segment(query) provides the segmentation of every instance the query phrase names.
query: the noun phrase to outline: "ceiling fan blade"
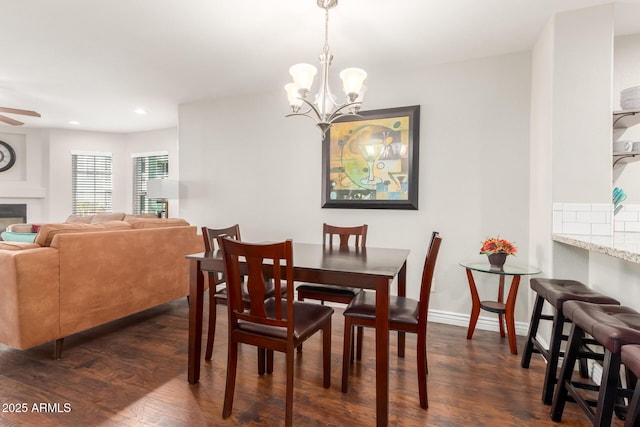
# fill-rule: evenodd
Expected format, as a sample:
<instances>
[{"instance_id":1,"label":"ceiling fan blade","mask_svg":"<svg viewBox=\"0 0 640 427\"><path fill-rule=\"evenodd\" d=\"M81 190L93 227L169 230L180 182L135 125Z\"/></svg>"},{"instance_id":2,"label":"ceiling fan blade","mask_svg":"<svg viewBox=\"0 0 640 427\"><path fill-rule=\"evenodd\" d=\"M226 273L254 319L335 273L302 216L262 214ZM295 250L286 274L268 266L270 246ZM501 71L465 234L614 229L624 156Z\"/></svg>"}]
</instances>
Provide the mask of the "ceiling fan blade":
<instances>
[{"instance_id":1,"label":"ceiling fan blade","mask_svg":"<svg viewBox=\"0 0 640 427\"><path fill-rule=\"evenodd\" d=\"M5 116L4 115L0 115L0 121L11 125L15 125L20 126L18 125L23 125L24 123Z\"/></svg>"},{"instance_id":2,"label":"ceiling fan blade","mask_svg":"<svg viewBox=\"0 0 640 427\"><path fill-rule=\"evenodd\" d=\"M29 110L18 109L5 107L0 107L0 112L16 114L31 116L36 117L41 117L41 115L35 111Z\"/></svg>"}]
</instances>

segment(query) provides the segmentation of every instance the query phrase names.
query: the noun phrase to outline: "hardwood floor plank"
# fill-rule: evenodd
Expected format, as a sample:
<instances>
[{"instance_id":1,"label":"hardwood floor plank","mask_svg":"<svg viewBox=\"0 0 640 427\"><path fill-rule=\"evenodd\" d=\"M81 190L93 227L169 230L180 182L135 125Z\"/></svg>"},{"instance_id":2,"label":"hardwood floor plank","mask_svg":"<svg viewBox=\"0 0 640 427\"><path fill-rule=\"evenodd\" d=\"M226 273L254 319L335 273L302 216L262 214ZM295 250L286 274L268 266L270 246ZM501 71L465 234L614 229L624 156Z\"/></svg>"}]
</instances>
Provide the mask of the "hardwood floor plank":
<instances>
[{"instance_id":1,"label":"hardwood floor plank","mask_svg":"<svg viewBox=\"0 0 640 427\"><path fill-rule=\"evenodd\" d=\"M167 426L219 426L224 425L281 426L284 415L285 378L283 354L275 354L273 375L257 375L257 356L255 348L242 345L239 352L239 371L232 415L224 421L221 416L226 372L226 307L218 306L218 324L212 362L203 361L200 384L187 384L187 354L188 308L183 299L66 338L62 360L51 360L52 345L44 345L25 351L14 350L0 344L0 404L27 403L27 413L0 412L0 426L106 426L110 427ZM419 405L416 372L415 336L408 334L405 359L397 358L395 333L391 335L389 425L396 426L582 426L589 422L574 404L568 403L561 424L553 423L548 416L549 408L541 403L541 389L544 376L544 361L535 355L528 370L520 368L520 358L510 353L508 343L497 332L476 331L473 340L466 340L466 328L430 323L428 333L429 375L428 380L429 410L422 410ZM322 388L321 336L312 337L295 360L294 424L302 426L375 426L375 359L373 330L366 330L362 361L350 365L350 391L344 395L340 390L343 317L338 308L334 316L332 339L332 383L329 389ZM70 412L35 412L32 406L61 404L70 404ZM614 426L622 426L622 421L614 418Z\"/></svg>"}]
</instances>

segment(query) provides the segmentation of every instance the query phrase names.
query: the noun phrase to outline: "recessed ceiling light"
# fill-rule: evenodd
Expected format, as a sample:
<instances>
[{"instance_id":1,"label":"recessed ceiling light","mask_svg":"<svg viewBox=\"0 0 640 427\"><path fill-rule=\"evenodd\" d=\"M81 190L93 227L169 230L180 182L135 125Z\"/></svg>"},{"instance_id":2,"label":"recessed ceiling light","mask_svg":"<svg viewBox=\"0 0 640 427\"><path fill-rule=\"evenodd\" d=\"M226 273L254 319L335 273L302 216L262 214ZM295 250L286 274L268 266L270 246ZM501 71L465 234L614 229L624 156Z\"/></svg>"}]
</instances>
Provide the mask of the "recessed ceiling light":
<instances>
[{"instance_id":1,"label":"recessed ceiling light","mask_svg":"<svg viewBox=\"0 0 640 427\"><path fill-rule=\"evenodd\" d=\"M137 108L134 112L139 115L146 115L147 113L147 111L141 108Z\"/></svg>"},{"instance_id":2,"label":"recessed ceiling light","mask_svg":"<svg viewBox=\"0 0 640 427\"><path fill-rule=\"evenodd\" d=\"M72 120L68 122L69 124L73 125L77 125L81 124L79 122L75 120Z\"/></svg>"}]
</instances>

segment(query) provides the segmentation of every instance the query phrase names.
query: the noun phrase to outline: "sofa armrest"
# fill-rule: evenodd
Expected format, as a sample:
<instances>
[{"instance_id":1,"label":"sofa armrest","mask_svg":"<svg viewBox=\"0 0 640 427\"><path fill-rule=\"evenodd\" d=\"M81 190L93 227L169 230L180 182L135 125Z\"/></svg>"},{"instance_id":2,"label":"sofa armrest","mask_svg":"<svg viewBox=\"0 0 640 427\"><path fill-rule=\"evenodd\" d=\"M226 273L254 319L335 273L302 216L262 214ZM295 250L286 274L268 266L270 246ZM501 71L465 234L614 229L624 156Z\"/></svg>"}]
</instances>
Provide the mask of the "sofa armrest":
<instances>
[{"instance_id":1,"label":"sofa armrest","mask_svg":"<svg viewBox=\"0 0 640 427\"><path fill-rule=\"evenodd\" d=\"M0 269L2 276L0 283L0 342L17 349L24 350L59 338L59 263L58 250L51 248L37 248L21 250L0 250Z\"/></svg>"}]
</instances>

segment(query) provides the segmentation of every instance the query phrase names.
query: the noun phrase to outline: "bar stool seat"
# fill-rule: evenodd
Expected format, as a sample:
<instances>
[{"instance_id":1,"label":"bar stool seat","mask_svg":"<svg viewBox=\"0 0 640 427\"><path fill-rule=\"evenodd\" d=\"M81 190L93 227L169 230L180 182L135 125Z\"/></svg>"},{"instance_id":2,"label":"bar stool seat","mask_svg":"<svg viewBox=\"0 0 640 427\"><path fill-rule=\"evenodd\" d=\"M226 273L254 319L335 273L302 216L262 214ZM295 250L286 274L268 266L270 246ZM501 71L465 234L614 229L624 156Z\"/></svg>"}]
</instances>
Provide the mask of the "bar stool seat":
<instances>
[{"instance_id":1,"label":"bar stool seat","mask_svg":"<svg viewBox=\"0 0 640 427\"><path fill-rule=\"evenodd\" d=\"M530 323L529 331L522 357L521 365L524 369L529 367L532 353L540 353L547 362L542 395L542 402L549 406L552 402L554 388L557 381L557 374L558 360L563 354L561 347L562 341L568 338L563 332L564 323L569 323L563 312L563 304L567 301L580 301L598 304L620 304L617 300L594 291L579 281L562 279L534 278L530 280L530 287L537 295L535 304ZM536 337L540 320L549 320L553 321L551 337L548 349L543 346ZM542 311L545 300L555 309L554 315L543 315ZM588 373L584 356L581 360L581 374L586 377ZM583 354L592 358L600 358L600 356L588 352Z\"/></svg>"},{"instance_id":2,"label":"bar stool seat","mask_svg":"<svg viewBox=\"0 0 640 427\"><path fill-rule=\"evenodd\" d=\"M640 381L636 381L640 377L640 345L624 345L621 349L621 361L628 370L632 372L636 380L635 390L629 406L625 422L625 427L631 427L640 425Z\"/></svg>"},{"instance_id":3,"label":"bar stool seat","mask_svg":"<svg viewBox=\"0 0 640 427\"><path fill-rule=\"evenodd\" d=\"M560 421L564 407L569 394L580 406L593 424L599 426L609 426L617 398L625 397L626 393L620 393L619 386L619 379L621 360L621 347L628 344L640 344L640 314L634 310L625 306L605 304L601 305L578 301L566 301L563 305L564 315L574 323L569 338L568 345L554 397L551 412L551 418L555 421ZM591 385L582 386L578 383L572 382L573 369L584 333L591 335L605 349L601 384L598 388ZM579 389L598 390L598 399L593 410L588 400L578 391Z\"/></svg>"}]
</instances>

